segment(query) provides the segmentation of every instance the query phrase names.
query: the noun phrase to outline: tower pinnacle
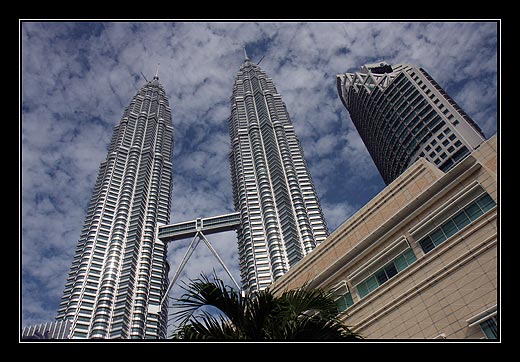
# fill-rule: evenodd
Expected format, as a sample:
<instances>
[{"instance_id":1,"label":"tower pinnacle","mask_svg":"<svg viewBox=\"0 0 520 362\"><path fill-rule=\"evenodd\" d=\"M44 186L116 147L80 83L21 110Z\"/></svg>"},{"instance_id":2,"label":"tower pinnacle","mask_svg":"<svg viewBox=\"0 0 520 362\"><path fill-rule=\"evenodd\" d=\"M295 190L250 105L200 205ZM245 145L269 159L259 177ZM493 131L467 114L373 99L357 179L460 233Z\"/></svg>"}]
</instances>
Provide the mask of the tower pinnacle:
<instances>
[{"instance_id":1,"label":"tower pinnacle","mask_svg":"<svg viewBox=\"0 0 520 362\"><path fill-rule=\"evenodd\" d=\"M159 79L158 74L160 63L157 63L156 73L155 74L153 78L154 80L158 80Z\"/></svg>"},{"instance_id":2,"label":"tower pinnacle","mask_svg":"<svg viewBox=\"0 0 520 362\"><path fill-rule=\"evenodd\" d=\"M244 54L244 62L250 61L250 57L249 59L246 49L246 47L244 44L243 48Z\"/></svg>"}]
</instances>

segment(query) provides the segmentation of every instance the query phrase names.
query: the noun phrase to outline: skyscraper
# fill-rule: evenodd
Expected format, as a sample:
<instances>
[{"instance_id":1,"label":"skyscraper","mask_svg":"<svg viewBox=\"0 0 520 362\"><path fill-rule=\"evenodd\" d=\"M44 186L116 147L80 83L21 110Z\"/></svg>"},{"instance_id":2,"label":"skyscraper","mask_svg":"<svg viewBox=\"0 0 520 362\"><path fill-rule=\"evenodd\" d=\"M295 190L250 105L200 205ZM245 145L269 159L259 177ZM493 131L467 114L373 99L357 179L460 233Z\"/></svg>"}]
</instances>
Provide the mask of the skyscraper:
<instances>
[{"instance_id":1,"label":"skyscraper","mask_svg":"<svg viewBox=\"0 0 520 362\"><path fill-rule=\"evenodd\" d=\"M273 82L261 68L250 60L244 49L245 59L236 77L231 98L231 115L229 119L229 127L232 149L230 153L231 172L235 211L240 212L241 226L238 230L238 250L242 284L244 290L252 292L264 289L281 276L327 237L328 231L310 173L306 164L301 146L296 135L285 105Z\"/></svg>"},{"instance_id":2,"label":"skyscraper","mask_svg":"<svg viewBox=\"0 0 520 362\"><path fill-rule=\"evenodd\" d=\"M172 165L173 133L171 111L165 92L156 73L152 81L148 82L139 90L125 110L119 124L115 127L106 158L101 164L58 312L57 319L70 319L72 338L165 338L167 310L151 313L149 306L158 306L168 284L167 246L156 238L156 224L161 223L165 224L169 221L172 180Z\"/></svg>"},{"instance_id":3,"label":"skyscraper","mask_svg":"<svg viewBox=\"0 0 520 362\"><path fill-rule=\"evenodd\" d=\"M386 184L390 183L420 157L424 157L443 171L447 171L477 147L485 140L485 136L478 126L437 83L424 69L412 65L400 64L392 66L385 62L363 65L360 72L341 74L337 75L337 89L342 102L349 112L352 120Z\"/></svg>"}]
</instances>

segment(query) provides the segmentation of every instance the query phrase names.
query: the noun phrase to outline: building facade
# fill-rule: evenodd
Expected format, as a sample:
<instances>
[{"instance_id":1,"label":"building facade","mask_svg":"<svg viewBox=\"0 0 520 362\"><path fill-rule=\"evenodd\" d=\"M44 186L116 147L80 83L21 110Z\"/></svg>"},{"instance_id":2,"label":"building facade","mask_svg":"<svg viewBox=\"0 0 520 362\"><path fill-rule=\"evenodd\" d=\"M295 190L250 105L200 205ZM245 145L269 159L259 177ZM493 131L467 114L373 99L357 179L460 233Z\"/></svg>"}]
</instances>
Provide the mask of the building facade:
<instances>
[{"instance_id":1,"label":"building facade","mask_svg":"<svg viewBox=\"0 0 520 362\"><path fill-rule=\"evenodd\" d=\"M478 126L439 85L424 69L412 65L400 64L392 66L385 62L363 65L360 72L337 74L337 90L341 99L383 179L387 185L418 159L422 157L436 165L443 171L447 171L485 140L485 136Z\"/></svg>"},{"instance_id":2,"label":"building facade","mask_svg":"<svg viewBox=\"0 0 520 362\"><path fill-rule=\"evenodd\" d=\"M231 98L231 115L229 119L229 127L232 149L230 153L231 172L235 211L240 212L241 226L238 230L238 250L242 284L245 291L250 292L264 289L286 272L327 237L328 231L311 177L305 161L303 151L296 135L285 105L272 80L258 65L252 62L245 53L245 59L236 77Z\"/></svg>"},{"instance_id":3,"label":"building facade","mask_svg":"<svg viewBox=\"0 0 520 362\"><path fill-rule=\"evenodd\" d=\"M69 320L64 319L51 322L37 324L29 326L22 328L21 335L21 340L44 339L68 339L70 334L70 329L71 325Z\"/></svg>"},{"instance_id":4,"label":"building facade","mask_svg":"<svg viewBox=\"0 0 520 362\"><path fill-rule=\"evenodd\" d=\"M340 319L354 331L369 339L499 339L498 275L499 241L497 170L497 136L495 135L445 173L423 158L418 160L362 208L339 227L309 255L270 287L277 294L310 282L310 286L334 291L340 311Z\"/></svg>"},{"instance_id":5,"label":"building facade","mask_svg":"<svg viewBox=\"0 0 520 362\"><path fill-rule=\"evenodd\" d=\"M115 127L106 158L101 164L58 312L57 320L66 319L71 322L71 338L164 338L166 333L167 311L149 314L149 306L158 306L168 284L167 246L155 237L157 223L167 224L169 220L172 179L173 132L171 110L164 90L156 73L152 81L147 82L137 93L125 110L119 124Z\"/></svg>"}]
</instances>

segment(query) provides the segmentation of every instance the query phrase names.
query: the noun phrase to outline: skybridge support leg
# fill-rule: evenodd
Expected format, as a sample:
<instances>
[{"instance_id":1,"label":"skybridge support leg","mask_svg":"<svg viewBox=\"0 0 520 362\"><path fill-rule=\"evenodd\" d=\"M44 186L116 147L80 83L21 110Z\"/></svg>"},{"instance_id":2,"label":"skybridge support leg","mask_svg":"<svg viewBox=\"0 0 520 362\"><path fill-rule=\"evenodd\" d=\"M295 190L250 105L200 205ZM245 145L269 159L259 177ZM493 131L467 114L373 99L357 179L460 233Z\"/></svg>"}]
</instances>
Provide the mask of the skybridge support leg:
<instances>
[{"instance_id":1,"label":"skybridge support leg","mask_svg":"<svg viewBox=\"0 0 520 362\"><path fill-rule=\"evenodd\" d=\"M172 287L175 283L187 262L200 242L200 238L197 231L197 233L192 240L184 256L171 281L170 282L168 287L164 295L159 304L157 313L160 312L164 303L167 298L170 291ZM149 312L151 307L154 307L149 305Z\"/></svg>"},{"instance_id":2,"label":"skybridge support leg","mask_svg":"<svg viewBox=\"0 0 520 362\"><path fill-rule=\"evenodd\" d=\"M148 310L153 313L160 313L164 303L167 299L170 291L180 275L186 264L189 259L198 245L201 238L219 262L240 292L243 297L244 294L241 288L234 278L222 259L219 255L216 250L202 232L199 229L196 233L189 246L171 281L170 282L166 291L158 306L149 305Z\"/></svg>"},{"instance_id":3,"label":"skybridge support leg","mask_svg":"<svg viewBox=\"0 0 520 362\"><path fill-rule=\"evenodd\" d=\"M241 288L232 275L217 252L213 247L209 241L201 231L200 235L210 250L220 263L239 291L241 291Z\"/></svg>"}]
</instances>

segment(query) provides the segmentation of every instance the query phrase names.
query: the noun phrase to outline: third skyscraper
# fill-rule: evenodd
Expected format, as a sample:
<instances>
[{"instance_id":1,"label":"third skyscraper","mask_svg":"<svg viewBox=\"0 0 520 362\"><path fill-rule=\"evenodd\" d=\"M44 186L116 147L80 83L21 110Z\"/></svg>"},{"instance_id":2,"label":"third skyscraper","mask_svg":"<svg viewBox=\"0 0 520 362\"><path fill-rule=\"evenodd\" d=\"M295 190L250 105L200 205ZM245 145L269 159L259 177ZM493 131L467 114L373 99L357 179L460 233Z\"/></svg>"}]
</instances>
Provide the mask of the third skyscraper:
<instances>
[{"instance_id":1,"label":"third skyscraper","mask_svg":"<svg viewBox=\"0 0 520 362\"><path fill-rule=\"evenodd\" d=\"M451 168L480 145L486 138L478 126L423 68L406 64L391 65L385 62L363 65L360 72L346 73L337 75L337 89L342 102L349 112L354 124L386 184L390 183L422 156L445 172Z\"/></svg>"}]
</instances>

